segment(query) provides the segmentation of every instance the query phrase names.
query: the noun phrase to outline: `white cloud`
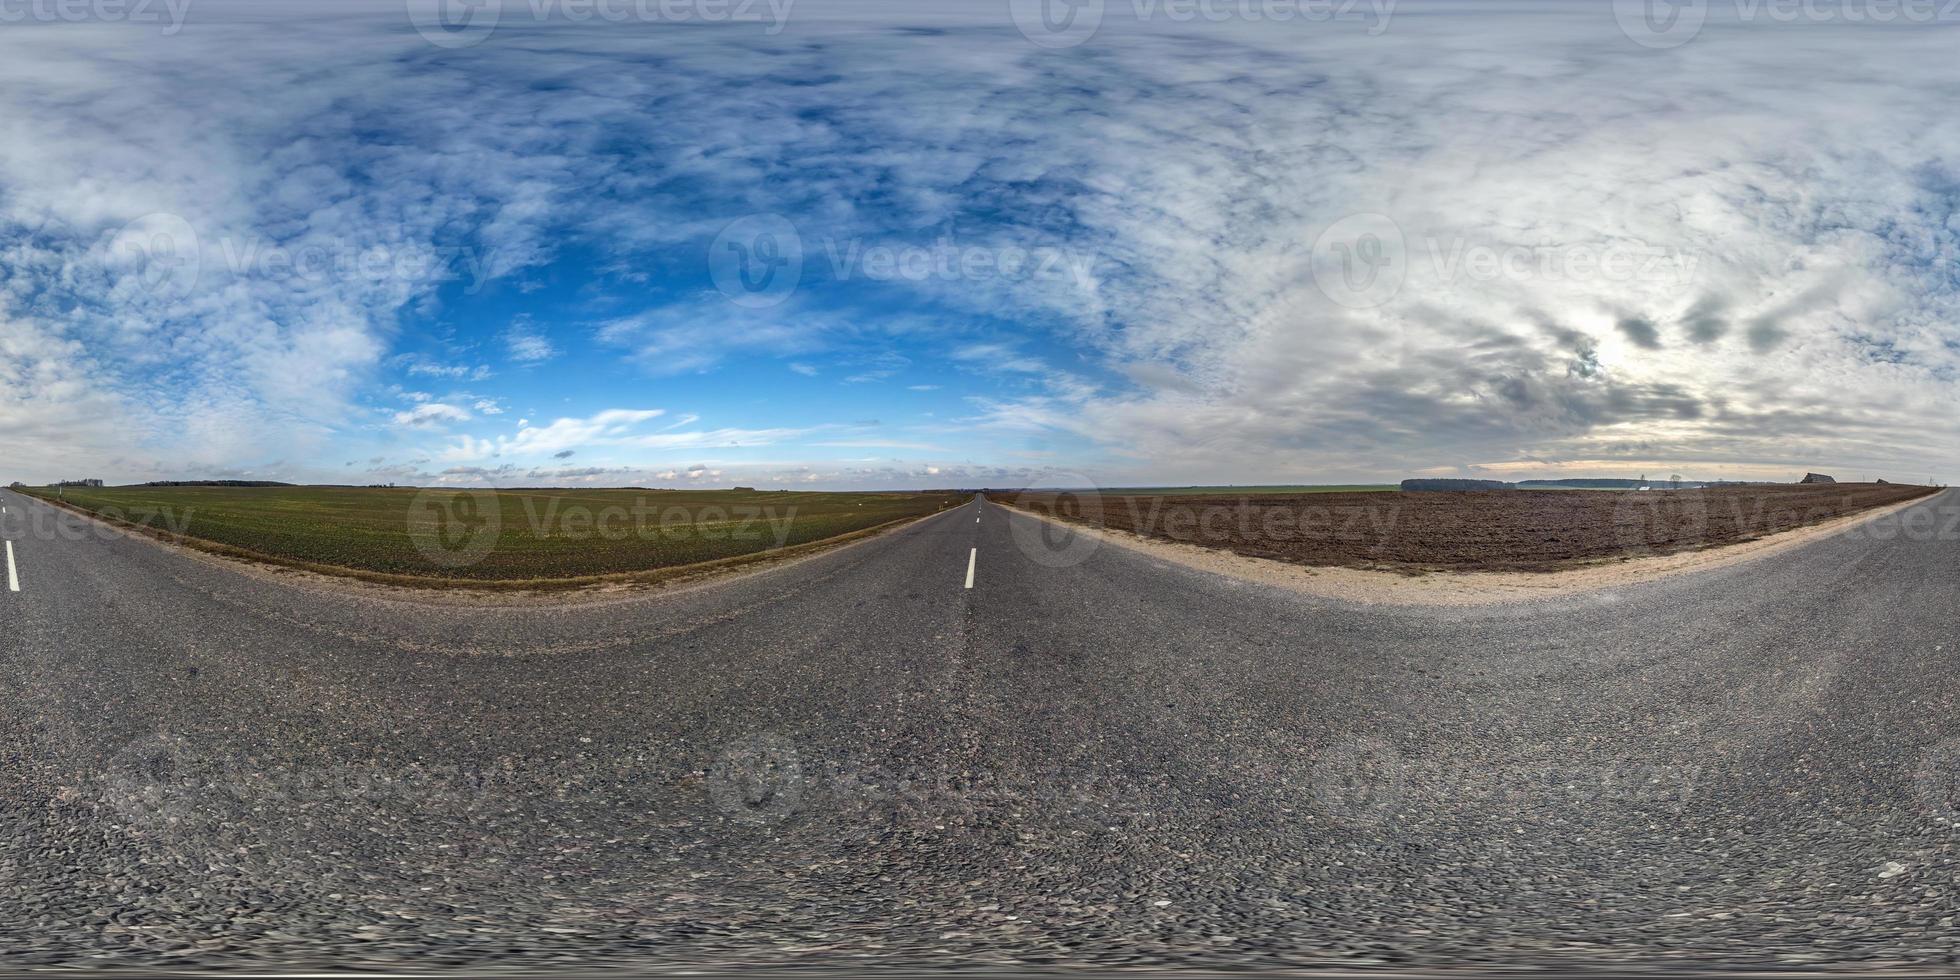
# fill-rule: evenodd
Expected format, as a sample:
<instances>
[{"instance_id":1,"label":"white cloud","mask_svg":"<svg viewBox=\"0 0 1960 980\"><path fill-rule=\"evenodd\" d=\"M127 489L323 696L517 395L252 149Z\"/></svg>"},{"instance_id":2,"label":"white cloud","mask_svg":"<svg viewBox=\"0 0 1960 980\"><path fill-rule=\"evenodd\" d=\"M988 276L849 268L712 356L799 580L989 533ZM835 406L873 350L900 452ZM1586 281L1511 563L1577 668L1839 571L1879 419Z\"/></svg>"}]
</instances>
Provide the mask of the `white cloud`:
<instances>
[{"instance_id":1,"label":"white cloud","mask_svg":"<svg viewBox=\"0 0 1960 980\"><path fill-rule=\"evenodd\" d=\"M938 453L949 452L945 447L930 443L899 440L866 440L842 440L817 442L812 445L823 447L846 448L888 449Z\"/></svg>"},{"instance_id":2,"label":"white cloud","mask_svg":"<svg viewBox=\"0 0 1960 980\"><path fill-rule=\"evenodd\" d=\"M521 457L550 455L563 450L617 442L630 434L636 426L666 413L660 409L610 409L586 418L559 418L546 425L534 426L521 419L516 435L481 439L466 436L444 451L443 458L453 461L509 455Z\"/></svg>"},{"instance_id":3,"label":"white cloud","mask_svg":"<svg viewBox=\"0 0 1960 980\"><path fill-rule=\"evenodd\" d=\"M513 324L503 335L508 357L512 360L527 364L533 364L549 360L557 356L559 351L548 339L525 324Z\"/></svg>"},{"instance_id":4,"label":"white cloud","mask_svg":"<svg viewBox=\"0 0 1960 980\"><path fill-rule=\"evenodd\" d=\"M1048 365L1040 359L1022 354L1011 344L1001 343L983 343L966 345L951 352L952 359L979 370L1025 373L1042 373L1048 371Z\"/></svg>"},{"instance_id":5,"label":"white cloud","mask_svg":"<svg viewBox=\"0 0 1960 980\"><path fill-rule=\"evenodd\" d=\"M789 428L749 429L745 428L722 428L688 432L668 432L623 438L617 441L618 445L655 450L700 447L727 448L765 446L807 434L809 429Z\"/></svg>"},{"instance_id":6,"label":"white cloud","mask_svg":"<svg viewBox=\"0 0 1960 980\"><path fill-rule=\"evenodd\" d=\"M484 380L493 374L487 365L449 364L440 362L420 354L404 354L391 359L390 363L410 375L459 380Z\"/></svg>"},{"instance_id":7,"label":"white cloud","mask_svg":"<svg viewBox=\"0 0 1960 980\"><path fill-rule=\"evenodd\" d=\"M522 424L514 436L475 437L464 434L435 455L445 462L474 462L493 458L538 459L550 457L563 459L568 451L599 449L638 458L679 450L712 449L722 450L753 449L799 438L814 430L803 428L722 428L680 431L669 428L653 432L638 432L638 427L665 414L661 409L610 409L585 418L559 418L546 425ZM690 416L680 420L689 425L696 419Z\"/></svg>"},{"instance_id":8,"label":"white cloud","mask_svg":"<svg viewBox=\"0 0 1960 980\"><path fill-rule=\"evenodd\" d=\"M472 420L472 415L466 410L443 403L432 402L418 405L412 409L395 413L393 419L394 425L413 428L429 428L438 427L447 422L463 422Z\"/></svg>"},{"instance_id":9,"label":"white cloud","mask_svg":"<svg viewBox=\"0 0 1960 980\"><path fill-rule=\"evenodd\" d=\"M732 358L748 355L776 356L813 353L825 346L823 336L832 325L819 315L800 316L770 311L760 314L741 310L718 296L696 303L667 307L602 323L594 336L601 344L623 350L628 358L649 374L668 375L701 372L716 368Z\"/></svg>"}]
</instances>

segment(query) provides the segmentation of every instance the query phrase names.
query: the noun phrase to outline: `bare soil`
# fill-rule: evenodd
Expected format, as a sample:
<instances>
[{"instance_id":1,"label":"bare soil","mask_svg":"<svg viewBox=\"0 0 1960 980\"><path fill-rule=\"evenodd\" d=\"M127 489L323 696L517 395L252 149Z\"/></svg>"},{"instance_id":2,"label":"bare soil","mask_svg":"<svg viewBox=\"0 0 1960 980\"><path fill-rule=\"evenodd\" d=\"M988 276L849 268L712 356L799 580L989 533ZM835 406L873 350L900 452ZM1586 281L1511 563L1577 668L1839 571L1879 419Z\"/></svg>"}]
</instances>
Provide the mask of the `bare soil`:
<instances>
[{"instance_id":1,"label":"bare soil","mask_svg":"<svg viewBox=\"0 0 1960 980\"><path fill-rule=\"evenodd\" d=\"M1551 572L1593 563L1700 550L1743 542L1930 495L1938 489L1906 484L1755 485L1686 490L1615 491L1539 490L1285 494L1240 496L1061 493L989 493L991 499L1045 516L1300 565L1393 570L1415 573L1434 571Z\"/></svg>"}]
</instances>

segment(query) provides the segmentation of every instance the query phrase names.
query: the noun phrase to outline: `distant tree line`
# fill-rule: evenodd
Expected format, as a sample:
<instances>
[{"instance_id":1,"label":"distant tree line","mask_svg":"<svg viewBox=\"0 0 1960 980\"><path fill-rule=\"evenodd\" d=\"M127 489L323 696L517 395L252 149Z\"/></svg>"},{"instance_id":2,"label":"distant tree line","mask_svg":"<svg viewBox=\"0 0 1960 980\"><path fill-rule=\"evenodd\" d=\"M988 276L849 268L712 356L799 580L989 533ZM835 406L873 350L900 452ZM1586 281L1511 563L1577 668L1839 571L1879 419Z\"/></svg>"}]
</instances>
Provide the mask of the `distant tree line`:
<instances>
[{"instance_id":1,"label":"distant tree line","mask_svg":"<svg viewBox=\"0 0 1960 980\"><path fill-rule=\"evenodd\" d=\"M1402 480L1399 488L1405 491L1473 491L1519 489L1635 489L1655 486L1672 489L1688 489L1718 486L1742 485L1764 481L1682 480L1651 481L1639 479L1607 478L1574 478L1531 480L1512 482L1491 480L1444 478L1422 478Z\"/></svg>"},{"instance_id":2,"label":"distant tree line","mask_svg":"<svg viewBox=\"0 0 1960 980\"><path fill-rule=\"evenodd\" d=\"M140 485L144 487L281 487L294 486L293 484L275 481L221 480L206 480L204 481L151 481ZM93 485L100 485L100 480Z\"/></svg>"},{"instance_id":3,"label":"distant tree line","mask_svg":"<svg viewBox=\"0 0 1960 980\"><path fill-rule=\"evenodd\" d=\"M1473 479L1423 478L1419 479L1406 479L1401 482L1400 489L1406 491L1474 491L1511 489L1513 485L1504 481Z\"/></svg>"}]
</instances>

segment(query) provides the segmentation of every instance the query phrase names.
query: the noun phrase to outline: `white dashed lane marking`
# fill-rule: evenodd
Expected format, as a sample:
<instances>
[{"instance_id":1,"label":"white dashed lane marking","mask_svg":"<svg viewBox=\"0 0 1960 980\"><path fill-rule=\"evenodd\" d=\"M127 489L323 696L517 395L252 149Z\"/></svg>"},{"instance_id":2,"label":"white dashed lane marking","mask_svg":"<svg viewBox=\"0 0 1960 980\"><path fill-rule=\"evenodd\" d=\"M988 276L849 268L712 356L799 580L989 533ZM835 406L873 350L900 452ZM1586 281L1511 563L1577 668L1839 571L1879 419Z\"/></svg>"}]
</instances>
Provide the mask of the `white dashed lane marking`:
<instances>
[{"instance_id":1,"label":"white dashed lane marking","mask_svg":"<svg viewBox=\"0 0 1960 980\"><path fill-rule=\"evenodd\" d=\"M11 541L5 541L6 568L8 589L12 592L19 592L20 588L13 549Z\"/></svg>"},{"instance_id":2,"label":"white dashed lane marking","mask_svg":"<svg viewBox=\"0 0 1960 980\"><path fill-rule=\"evenodd\" d=\"M966 572L965 583L965 588L969 589L973 588L975 575L977 559L977 547L970 550L969 561Z\"/></svg>"}]
</instances>

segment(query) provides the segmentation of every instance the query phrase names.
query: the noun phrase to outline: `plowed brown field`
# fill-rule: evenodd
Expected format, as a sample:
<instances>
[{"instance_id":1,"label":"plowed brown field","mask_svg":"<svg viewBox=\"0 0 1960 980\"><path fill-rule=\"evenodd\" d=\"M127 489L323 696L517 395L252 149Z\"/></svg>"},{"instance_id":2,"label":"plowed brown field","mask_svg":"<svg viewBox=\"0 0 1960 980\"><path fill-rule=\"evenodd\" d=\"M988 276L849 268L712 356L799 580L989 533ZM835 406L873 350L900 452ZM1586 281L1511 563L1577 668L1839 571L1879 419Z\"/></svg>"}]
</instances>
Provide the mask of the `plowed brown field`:
<instances>
[{"instance_id":1,"label":"plowed brown field","mask_svg":"<svg viewBox=\"0 0 1960 980\"><path fill-rule=\"evenodd\" d=\"M1673 491L1507 490L1480 492L1389 492L1212 496L1027 492L988 493L991 499L1037 513L1145 535L1305 565L1467 571L1550 571L1580 563L1695 550L1740 542L1935 493L1937 488L1907 484L1751 485Z\"/></svg>"}]
</instances>

